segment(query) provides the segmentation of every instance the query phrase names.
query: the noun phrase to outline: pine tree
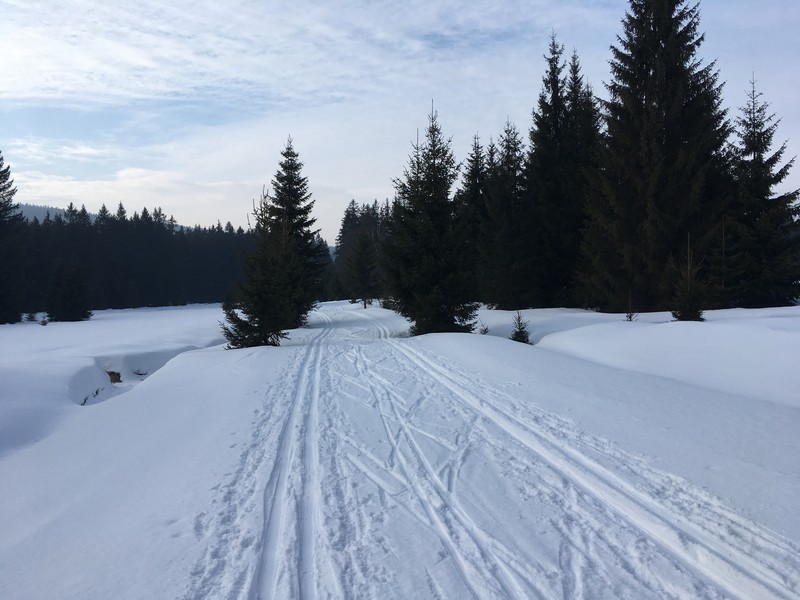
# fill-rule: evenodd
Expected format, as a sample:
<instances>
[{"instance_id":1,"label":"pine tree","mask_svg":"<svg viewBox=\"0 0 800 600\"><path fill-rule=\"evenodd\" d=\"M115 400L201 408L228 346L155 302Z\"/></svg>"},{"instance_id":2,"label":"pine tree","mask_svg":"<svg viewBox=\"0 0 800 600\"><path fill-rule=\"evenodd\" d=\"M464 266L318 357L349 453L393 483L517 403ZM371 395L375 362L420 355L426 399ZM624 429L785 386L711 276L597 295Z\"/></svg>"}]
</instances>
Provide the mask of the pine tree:
<instances>
[{"instance_id":1,"label":"pine tree","mask_svg":"<svg viewBox=\"0 0 800 600\"><path fill-rule=\"evenodd\" d=\"M90 308L89 294L85 274L78 259L74 256L65 262L60 260L56 263L47 304L48 321L77 321L88 320L92 315Z\"/></svg>"},{"instance_id":2,"label":"pine tree","mask_svg":"<svg viewBox=\"0 0 800 600\"><path fill-rule=\"evenodd\" d=\"M687 246L684 260L678 267L678 277L675 286L672 315L675 320L682 321L704 321L702 308L705 298L705 286L699 277L700 265L695 261L691 247L691 241L687 238Z\"/></svg>"},{"instance_id":3,"label":"pine tree","mask_svg":"<svg viewBox=\"0 0 800 600\"><path fill-rule=\"evenodd\" d=\"M222 304L226 322L222 328L230 349L265 345L276 346L288 335L287 330L293 327L298 317L293 295L291 276L291 269L299 268L299 257L294 253L288 231L287 223L274 223L269 216L269 199L265 192L254 209L256 244L255 251L246 257L245 270L245 281L241 284L236 300L228 300Z\"/></svg>"},{"instance_id":4,"label":"pine tree","mask_svg":"<svg viewBox=\"0 0 800 600\"><path fill-rule=\"evenodd\" d=\"M455 242L460 252L465 258L465 275L469 280L468 285L473 299L481 298L480 283L480 264L481 258L479 241L483 224L487 218L486 211L488 174L485 154L480 142L479 136L475 135L470 153L467 158L460 188L456 191L453 198L455 227Z\"/></svg>"},{"instance_id":5,"label":"pine tree","mask_svg":"<svg viewBox=\"0 0 800 600\"><path fill-rule=\"evenodd\" d=\"M263 193L257 207L254 207L256 248L246 259L244 283L240 286L237 298L224 304L223 308L227 323L221 327L231 349L263 345L279 345L289 329L302 326L317 297L327 248L320 241L317 231L310 230L315 221L310 215L313 205L306 178L302 176L302 165L290 139L282 153L283 159L272 182L273 194Z\"/></svg>"},{"instance_id":6,"label":"pine tree","mask_svg":"<svg viewBox=\"0 0 800 600\"><path fill-rule=\"evenodd\" d=\"M786 179L794 162L794 158L780 166L787 147L785 142L775 152L771 150L779 121L768 111L769 105L761 99L761 93L757 91L755 81L751 81L746 103L736 121L739 142L736 161L737 193L728 213L728 226L725 286L730 304L745 307L781 306L794 303L800 293L800 211L796 205L800 189L776 195L774 189Z\"/></svg>"},{"instance_id":7,"label":"pine tree","mask_svg":"<svg viewBox=\"0 0 800 600\"><path fill-rule=\"evenodd\" d=\"M416 334L451 331L472 331L477 305L469 299L468 279L464 275L463 260L455 243L453 209L450 192L457 176L458 169L451 148L451 141L444 138L436 113L431 112L424 142L415 144L403 177L395 181L396 196L390 221L384 261L387 281L395 308L413 323L412 332Z\"/></svg>"},{"instance_id":8,"label":"pine tree","mask_svg":"<svg viewBox=\"0 0 800 600\"><path fill-rule=\"evenodd\" d=\"M528 323L524 320L520 311L517 311L513 319L514 328L511 337L510 335L510 340L528 344L530 343L528 327Z\"/></svg>"},{"instance_id":9,"label":"pine tree","mask_svg":"<svg viewBox=\"0 0 800 600\"><path fill-rule=\"evenodd\" d=\"M625 311L630 293L637 311L666 309L672 300L675 269L680 260L687 234L691 235L697 256L710 255L717 240L726 194L730 194L730 174L724 149L730 128L721 105L721 89L713 62L703 68L696 54L704 37L699 32L699 6L688 6L685 0L630 0L630 8L623 22L623 33L612 48L612 81L607 85L609 99L605 104L607 132L606 143L595 178L589 206L591 221L585 246L586 257L590 263L591 284L599 305L606 310Z\"/></svg>"},{"instance_id":10,"label":"pine tree","mask_svg":"<svg viewBox=\"0 0 800 600\"><path fill-rule=\"evenodd\" d=\"M290 284L296 304L296 317L290 327L298 327L305 325L308 313L315 305L321 286L321 277L328 255L327 247L318 243L319 230L311 229L317 220L310 216L314 203L308 188L308 179L302 175L303 164L293 146L293 142L290 137L282 154L283 159L272 181L272 194L269 199L268 208L268 216L271 226L285 228L287 243L297 255L297 262L300 268L291 274Z\"/></svg>"},{"instance_id":11,"label":"pine tree","mask_svg":"<svg viewBox=\"0 0 800 600\"><path fill-rule=\"evenodd\" d=\"M490 144L487 154L487 172L486 217L481 230L480 245L482 262L481 283L483 288L481 299L497 308L507 310L533 306L537 302L533 256L530 248L534 225L532 205L526 191L523 167L524 163L524 148L519 132L512 123L507 122L496 146Z\"/></svg>"},{"instance_id":12,"label":"pine tree","mask_svg":"<svg viewBox=\"0 0 800 600\"><path fill-rule=\"evenodd\" d=\"M380 292L378 273L378 261L377 246L374 231L370 231L369 227L364 226L359 231L355 240L353 251L349 259L348 268L351 294L352 298L360 298L365 309L372 299L378 296Z\"/></svg>"},{"instance_id":13,"label":"pine tree","mask_svg":"<svg viewBox=\"0 0 800 600\"><path fill-rule=\"evenodd\" d=\"M14 185L9 166L4 164L2 153L0 151L0 324L18 322L23 309L20 304L21 296L19 292L21 281L18 270L19 256L20 233L24 220L18 205L14 203L14 197L17 191Z\"/></svg>"}]
</instances>

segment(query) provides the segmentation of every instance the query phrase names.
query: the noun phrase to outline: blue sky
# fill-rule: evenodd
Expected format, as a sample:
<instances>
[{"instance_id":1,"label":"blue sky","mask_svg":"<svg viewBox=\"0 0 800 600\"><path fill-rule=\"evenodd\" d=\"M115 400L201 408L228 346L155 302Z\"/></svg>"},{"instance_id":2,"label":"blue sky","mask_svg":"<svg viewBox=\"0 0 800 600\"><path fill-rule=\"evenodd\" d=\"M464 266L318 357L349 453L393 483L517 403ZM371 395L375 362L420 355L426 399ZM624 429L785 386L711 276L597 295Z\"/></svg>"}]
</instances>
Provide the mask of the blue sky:
<instances>
[{"instance_id":1,"label":"blue sky","mask_svg":"<svg viewBox=\"0 0 800 600\"><path fill-rule=\"evenodd\" d=\"M288 135L293 137L316 201L315 212L324 237L333 243L345 205L353 198L360 203L393 196L392 178L401 175L418 128L424 128L432 99L459 161L465 159L473 136L496 137L508 118L526 134L541 84L549 35L554 31L569 52L577 49L587 78L600 95L608 78L607 62L628 3L624 0L473 0L412 0L390 3L349 0L327 3L283 0L183 1L165 2L0 0L0 149L16 180L17 201L63 207L71 201L95 212L104 202L112 211L121 201L130 213L159 206L185 225L245 224L254 199L273 176ZM745 101L745 91L753 74L773 111L782 119L777 138L789 140L788 157L800 152L800 56L796 39L800 26L800 2L794 0L702 0L701 27L707 38L699 53L705 64L716 59L732 116ZM784 189L800 187L799 164Z\"/></svg>"}]
</instances>

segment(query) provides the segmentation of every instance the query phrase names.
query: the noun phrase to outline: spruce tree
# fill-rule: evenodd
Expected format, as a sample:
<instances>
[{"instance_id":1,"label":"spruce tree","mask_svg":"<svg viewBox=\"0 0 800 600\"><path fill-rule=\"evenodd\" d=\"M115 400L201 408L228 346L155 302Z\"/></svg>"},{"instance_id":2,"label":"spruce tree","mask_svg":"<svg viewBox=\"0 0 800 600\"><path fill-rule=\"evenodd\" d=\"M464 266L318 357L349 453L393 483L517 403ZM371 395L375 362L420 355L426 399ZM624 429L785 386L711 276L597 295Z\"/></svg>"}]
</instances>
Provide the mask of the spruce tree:
<instances>
[{"instance_id":1,"label":"spruce tree","mask_svg":"<svg viewBox=\"0 0 800 600\"><path fill-rule=\"evenodd\" d=\"M682 0L630 0L630 7L623 22L623 31L612 51L611 67L612 81L607 86L609 98L605 105L607 131L605 148L593 184L589 207L591 220L585 247L596 301L604 310L625 311L630 293L636 311L666 309L672 300L675 274L687 235L691 235L695 253L701 260L712 252L717 241L726 194L730 194L730 175L724 147L730 130L721 106L721 89L714 63L702 67L696 54L704 38L699 32L699 8Z\"/></svg>"},{"instance_id":2,"label":"spruce tree","mask_svg":"<svg viewBox=\"0 0 800 600\"><path fill-rule=\"evenodd\" d=\"M92 315L90 308L89 292L84 271L77 257L73 256L65 262L60 260L56 263L47 304L48 321L80 321L89 319Z\"/></svg>"},{"instance_id":3,"label":"spruce tree","mask_svg":"<svg viewBox=\"0 0 800 600\"><path fill-rule=\"evenodd\" d=\"M290 327L298 327L305 325L308 313L313 307L319 294L321 283L321 277L328 255L327 247L318 243L319 230L311 229L317 220L310 216L314 203L308 188L308 180L302 173L303 164L293 146L293 142L290 137L282 154L283 159L272 181L272 191L267 208L271 226L285 228L285 235L293 253L297 253L297 262L301 267L291 274L290 284L296 305L296 317Z\"/></svg>"},{"instance_id":4,"label":"spruce tree","mask_svg":"<svg viewBox=\"0 0 800 600\"><path fill-rule=\"evenodd\" d=\"M14 185L9 166L4 164L2 153L0 151L0 324L18 322L22 311L20 303L20 292L21 281L18 270L19 256L20 233L24 220L18 204L14 203L14 197L17 191Z\"/></svg>"},{"instance_id":5,"label":"spruce tree","mask_svg":"<svg viewBox=\"0 0 800 600\"><path fill-rule=\"evenodd\" d=\"M273 194L262 193L258 207L254 207L256 248L246 259L244 281L236 298L225 303L223 307L227 323L222 327L230 349L263 345L279 345L289 329L299 327L306 323L307 315L315 303L327 251L312 227L315 221L310 215L313 204L308 188L308 181L302 174L302 163L294 149L290 138L282 153L283 159L272 182Z\"/></svg>"},{"instance_id":6,"label":"spruce tree","mask_svg":"<svg viewBox=\"0 0 800 600\"><path fill-rule=\"evenodd\" d=\"M524 147L519 131L512 123L507 122L496 146L490 144L487 154L487 175L486 218L481 229L480 245L482 262L481 282L483 290L480 299L499 309L509 310L534 306L537 301L533 255L531 251L531 238L534 226L533 208L526 191L524 172Z\"/></svg>"},{"instance_id":7,"label":"spruce tree","mask_svg":"<svg viewBox=\"0 0 800 600\"><path fill-rule=\"evenodd\" d=\"M415 144L403 177L395 181L396 195L389 226L384 259L385 271L394 306L400 313L413 322L412 333L418 335L432 332L469 331L473 329L477 306L469 297L468 280L464 273L463 257L455 243L453 209L450 193L457 176L458 169L451 148L451 141L444 138L436 113L431 112L424 142Z\"/></svg>"},{"instance_id":8,"label":"spruce tree","mask_svg":"<svg viewBox=\"0 0 800 600\"><path fill-rule=\"evenodd\" d=\"M737 193L727 215L726 258L725 287L730 305L746 307L780 306L794 303L800 293L800 211L796 205L800 189L777 194L774 189L785 180L793 164L794 158L781 165L786 149L786 142L772 152L773 141L779 122L768 110L769 105L762 100L753 80L748 91L747 102L736 121L736 128L739 141L736 158Z\"/></svg>"},{"instance_id":9,"label":"spruce tree","mask_svg":"<svg viewBox=\"0 0 800 600\"><path fill-rule=\"evenodd\" d=\"M479 283L481 274L480 267L481 258L479 241L483 224L486 219L486 210L488 174L485 153L481 145L479 137L475 135L470 153L467 158L462 175L461 187L455 192L453 200L454 210L455 242L465 259L465 274L469 280L468 285L471 292L470 296L476 300L482 297Z\"/></svg>"}]
</instances>

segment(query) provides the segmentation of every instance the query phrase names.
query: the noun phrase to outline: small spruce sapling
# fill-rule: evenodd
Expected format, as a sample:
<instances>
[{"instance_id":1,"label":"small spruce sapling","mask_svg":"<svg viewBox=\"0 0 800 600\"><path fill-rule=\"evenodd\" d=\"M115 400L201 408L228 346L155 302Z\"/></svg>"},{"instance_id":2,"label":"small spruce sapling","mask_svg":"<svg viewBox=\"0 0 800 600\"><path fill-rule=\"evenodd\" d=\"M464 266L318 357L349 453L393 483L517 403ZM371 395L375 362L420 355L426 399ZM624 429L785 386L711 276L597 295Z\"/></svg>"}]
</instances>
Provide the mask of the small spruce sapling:
<instances>
[{"instance_id":1,"label":"small spruce sapling","mask_svg":"<svg viewBox=\"0 0 800 600\"><path fill-rule=\"evenodd\" d=\"M510 338L511 340L527 344L531 343L529 340L528 323L523 318L521 312L517 311L513 319L514 329Z\"/></svg>"},{"instance_id":2,"label":"small spruce sapling","mask_svg":"<svg viewBox=\"0 0 800 600\"><path fill-rule=\"evenodd\" d=\"M690 243L687 236L687 250L685 259L679 269L678 279L675 288L673 318L678 321L704 321L702 305L704 298L704 286L699 277L700 265L694 261Z\"/></svg>"}]
</instances>

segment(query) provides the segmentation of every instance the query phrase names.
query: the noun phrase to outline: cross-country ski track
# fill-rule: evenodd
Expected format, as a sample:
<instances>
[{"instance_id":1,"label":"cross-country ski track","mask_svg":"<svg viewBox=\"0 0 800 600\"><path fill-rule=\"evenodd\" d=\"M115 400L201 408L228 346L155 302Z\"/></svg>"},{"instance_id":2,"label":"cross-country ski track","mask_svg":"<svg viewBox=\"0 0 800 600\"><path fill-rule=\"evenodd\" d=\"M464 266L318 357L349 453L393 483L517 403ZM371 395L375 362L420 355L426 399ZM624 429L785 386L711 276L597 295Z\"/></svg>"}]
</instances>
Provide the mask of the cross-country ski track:
<instances>
[{"instance_id":1,"label":"cross-country ski track","mask_svg":"<svg viewBox=\"0 0 800 600\"><path fill-rule=\"evenodd\" d=\"M418 594L421 580L429 597L454 598L794 598L800 590L800 553L794 545L734 512L702 490L576 428L571 423L523 402L514 392L479 378L423 349L415 340L393 338L388 328L368 312L325 308L311 314L312 333L298 346L295 360L264 394L264 407L254 423L253 440L241 457L241 470L221 490L220 511L202 525L208 550L193 572L196 581L185 597L314 598L405 598Z\"/></svg>"},{"instance_id":2,"label":"cross-country ski track","mask_svg":"<svg viewBox=\"0 0 800 600\"><path fill-rule=\"evenodd\" d=\"M713 385L618 367L580 357L583 319L603 332L672 332L680 325L614 324L582 311L554 313L570 335L548 337L545 311L536 346L517 344L501 335L449 334L407 337L408 323L392 311L342 302L318 304L305 327L292 331L279 348L225 350L213 340L203 349L180 353L152 376L93 406L79 407L39 441L0 456L0 476L16 494L1 499L0 598L152 598L273 600L382 599L789 599L800 599L800 546L790 498L796 478L791 456L782 462L800 408L729 392ZM738 472L761 474L733 489L753 489L749 496L726 492ZM796 327L777 314L769 329ZM486 310L483 318L502 318Z\"/></svg>"}]
</instances>

